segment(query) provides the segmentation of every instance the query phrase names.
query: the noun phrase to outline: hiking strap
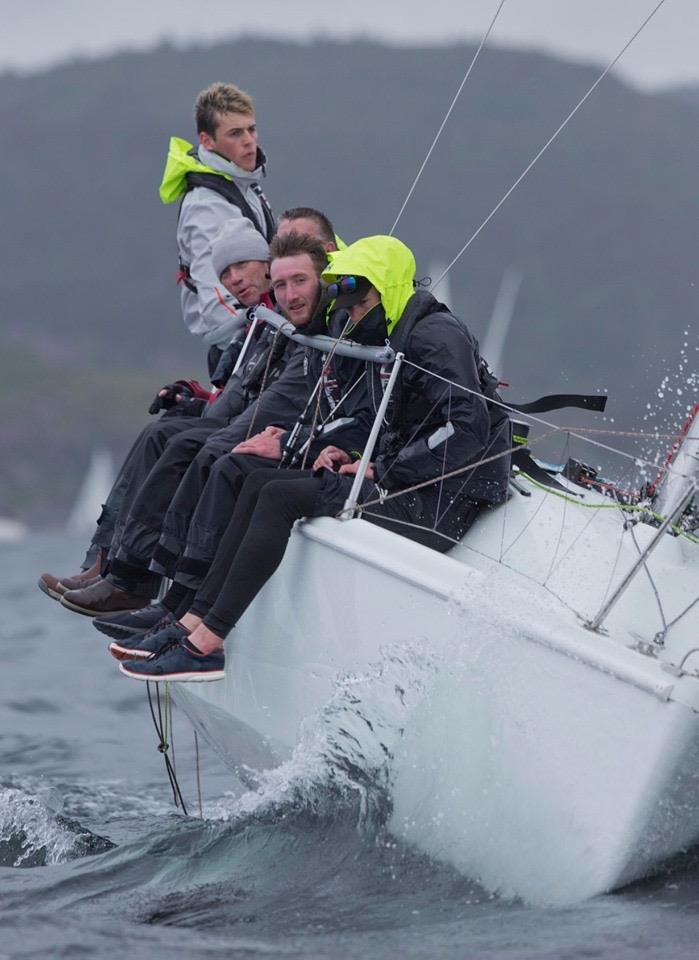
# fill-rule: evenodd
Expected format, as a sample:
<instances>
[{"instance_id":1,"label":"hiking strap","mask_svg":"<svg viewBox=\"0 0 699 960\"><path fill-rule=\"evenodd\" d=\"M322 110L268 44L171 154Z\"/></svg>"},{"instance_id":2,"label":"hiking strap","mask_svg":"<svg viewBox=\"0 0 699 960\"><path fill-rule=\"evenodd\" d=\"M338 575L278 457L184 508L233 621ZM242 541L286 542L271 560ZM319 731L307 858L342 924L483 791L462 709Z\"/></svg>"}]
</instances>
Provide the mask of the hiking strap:
<instances>
[{"instance_id":1,"label":"hiking strap","mask_svg":"<svg viewBox=\"0 0 699 960\"><path fill-rule=\"evenodd\" d=\"M608 397L604 395L560 394L553 394L540 397L532 402L519 404L506 401L506 406L522 413L541 413L571 407L579 408L602 413L605 409Z\"/></svg>"},{"instance_id":2,"label":"hiking strap","mask_svg":"<svg viewBox=\"0 0 699 960\"><path fill-rule=\"evenodd\" d=\"M569 495L571 491L556 480L542 467L534 460L528 448L520 447L512 451L511 456L511 463L533 480L544 486L562 491Z\"/></svg>"}]
</instances>

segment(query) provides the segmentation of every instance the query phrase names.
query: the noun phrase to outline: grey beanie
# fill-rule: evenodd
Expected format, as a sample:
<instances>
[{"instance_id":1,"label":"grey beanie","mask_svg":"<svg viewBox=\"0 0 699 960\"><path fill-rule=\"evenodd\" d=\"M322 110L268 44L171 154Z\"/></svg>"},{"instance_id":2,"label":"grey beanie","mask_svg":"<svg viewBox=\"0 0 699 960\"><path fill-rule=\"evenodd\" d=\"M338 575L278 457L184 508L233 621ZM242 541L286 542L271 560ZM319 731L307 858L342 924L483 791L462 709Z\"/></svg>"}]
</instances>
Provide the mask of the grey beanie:
<instances>
[{"instance_id":1,"label":"grey beanie","mask_svg":"<svg viewBox=\"0 0 699 960\"><path fill-rule=\"evenodd\" d=\"M211 244L211 256L214 270L218 278L230 264L246 261L258 261L267 262L270 258L270 248L265 239L247 218L239 217L225 222Z\"/></svg>"}]
</instances>

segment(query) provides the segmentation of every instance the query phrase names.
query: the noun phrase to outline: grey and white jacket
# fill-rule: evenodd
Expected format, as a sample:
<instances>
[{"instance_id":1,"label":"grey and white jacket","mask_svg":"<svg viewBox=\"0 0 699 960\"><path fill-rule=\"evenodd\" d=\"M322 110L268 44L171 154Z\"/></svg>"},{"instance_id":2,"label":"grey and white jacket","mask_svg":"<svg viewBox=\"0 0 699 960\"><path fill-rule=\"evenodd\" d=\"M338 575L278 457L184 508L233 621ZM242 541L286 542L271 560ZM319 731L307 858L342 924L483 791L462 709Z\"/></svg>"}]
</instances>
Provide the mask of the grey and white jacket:
<instances>
[{"instance_id":1,"label":"grey and white jacket","mask_svg":"<svg viewBox=\"0 0 699 960\"><path fill-rule=\"evenodd\" d=\"M225 221L242 217L242 213L238 207L213 190L203 186L196 186L185 195L182 201L177 229L177 245L180 262L188 267L192 285L197 289L195 293L185 284L181 284L181 303L184 321L191 333L202 338L208 344L224 348L246 322L246 309L238 309L237 301L226 291L213 270L210 255L211 243ZM232 178L257 218L256 226L265 233L265 219L261 200L253 185L257 186L264 175L264 168L261 164L252 172L246 171L231 162L199 145L197 153L201 163Z\"/></svg>"}]
</instances>

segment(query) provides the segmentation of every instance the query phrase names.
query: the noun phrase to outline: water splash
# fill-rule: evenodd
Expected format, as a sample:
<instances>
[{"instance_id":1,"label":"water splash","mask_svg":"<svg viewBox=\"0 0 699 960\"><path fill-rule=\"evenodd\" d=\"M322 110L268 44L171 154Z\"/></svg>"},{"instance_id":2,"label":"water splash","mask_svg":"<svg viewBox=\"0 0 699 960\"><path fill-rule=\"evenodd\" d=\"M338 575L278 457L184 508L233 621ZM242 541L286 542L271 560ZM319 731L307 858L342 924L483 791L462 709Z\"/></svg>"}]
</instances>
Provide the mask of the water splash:
<instances>
[{"instance_id":1,"label":"water splash","mask_svg":"<svg viewBox=\"0 0 699 960\"><path fill-rule=\"evenodd\" d=\"M227 798L205 809L207 818L227 820L257 818L270 819L306 810L317 815L337 811L338 804L355 808L361 825L384 823L391 810L391 760L408 718L415 706L423 699L436 670L436 664L427 644L417 642L407 646L386 648L381 663L371 665L365 673L346 675L336 680L334 694L323 708L303 721L297 745L289 761L263 774L257 787L232 800Z\"/></svg>"},{"instance_id":2,"label":"water splash","mask_svg":"<svg viewBox=\"0 0 699 960\"><path fill-rule=\"evenodd\" d=\"M20 786L5 786L0 788L0 866L31 867L55 864L106 851L115 845L109 840L92 833L77 821L63 815L60 795L52 788L45 788L33 793Z\"/></svg>"},{"instance_id":3,"label":"water splash","mask_svg":"<svg viewBox=\"0 0 699 960\"><path fill-rule=\"evenodd\" d=\"M683 331L683 341L677 358L662 358L663 372L654 397L646 405L643 421L647 428L663 434L677 434L696 401L699 390L699 343L691 343L692 334L688 328ZM649 443L642 455L647 459L663 459L670 445L668 440L660 440L657 444ZM652 480L653 476L643 478Z\"/></svg>"}]
</instances>

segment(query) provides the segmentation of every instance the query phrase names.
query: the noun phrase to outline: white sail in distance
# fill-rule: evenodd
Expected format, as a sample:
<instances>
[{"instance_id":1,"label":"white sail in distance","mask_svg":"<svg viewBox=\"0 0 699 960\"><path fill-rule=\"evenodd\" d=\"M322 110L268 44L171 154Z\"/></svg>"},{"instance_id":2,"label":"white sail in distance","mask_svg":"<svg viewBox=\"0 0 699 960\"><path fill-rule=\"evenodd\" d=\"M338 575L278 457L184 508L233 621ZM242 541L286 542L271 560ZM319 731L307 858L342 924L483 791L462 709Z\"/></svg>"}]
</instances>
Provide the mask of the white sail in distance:
<instances>
[{"instance_id":1,"label":"white sail in distance","mask_svg":"<svg viewBox=\"0 0 699 960\"><path fill-rule=\"evenodd\" d=\"M481 353L494 373L503 378L505 372L504 367L504 358L505 348L523 275L517 267L510 266L504 272L495 302L486 334L481 349Z\"/></svg>"},{"instance_id":2,"label":"white sail in distance","mask_svg":"<svg viewBox=\"0 0 699 960\"><path fill-rule=\"evenodd\" d=\"M90 464L87 470L74 505L66 521L66 532L77 535L91 535L94 531L96 521L100 514L102 506L113 484L115 475L112 456L109 450L103 449L94 449L91 454Z\"/></svg>"}]
</instances>

